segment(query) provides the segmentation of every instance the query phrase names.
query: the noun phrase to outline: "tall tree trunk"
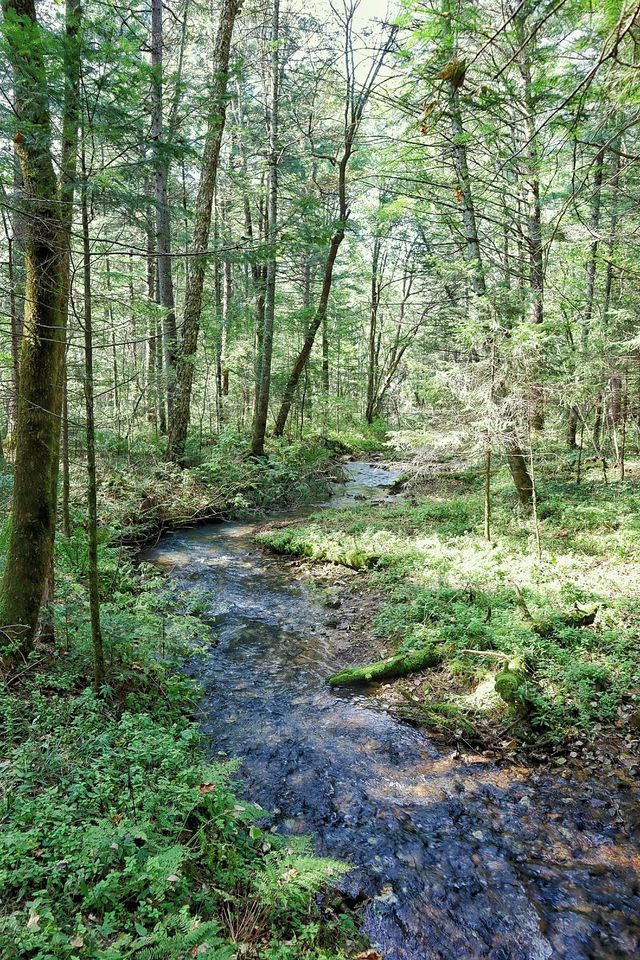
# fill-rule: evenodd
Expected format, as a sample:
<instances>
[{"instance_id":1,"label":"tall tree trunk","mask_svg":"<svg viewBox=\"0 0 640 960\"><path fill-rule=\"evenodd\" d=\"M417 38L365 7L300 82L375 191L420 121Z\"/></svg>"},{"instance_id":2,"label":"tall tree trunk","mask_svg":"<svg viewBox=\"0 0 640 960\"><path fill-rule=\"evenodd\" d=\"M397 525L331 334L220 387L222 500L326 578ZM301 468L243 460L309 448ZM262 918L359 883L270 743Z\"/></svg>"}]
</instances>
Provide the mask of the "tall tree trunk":
<instances>
[{"instance_id":1,"label":"tall tree trunk","mask_svg":"<svg viewBox=\"0 0 640 960\"><path fill-rule=\"evenodd\" d=\"M63 533L66 538L70 538L71 532L70 507L70 466L69 443L69 422L68 399L68 377L65 375L62 412L62 520Z\"/></svg>"},{"instance_id":2,"label":"tall tree trunk","mask_svg":"<svg viewBox=\"0 0 640 960\"><path fill-rule=\"evenodd\" d=\"M603 303L603 324L608 328L613 288L613 275L614 271L613 260L617 238L618 210L620 191L620 157L619 150L620 140L615 140L614 145L614 150L612 154L610 180L612 191L611 209L608 232L607 245L607 266L605 276ZM612 398L619 394L620 379L615 372L614 364L610 365L610 386Z\"/></svg>"},{"instance_id":3,"label":"tall tree trunk","mask_svg":"<svg viewBox=\"0 0 640 960\"><path fill-rule=\"evenodd\" d=\"M443 72L446 82L454 164L458 187L458 195L461 199L467 261L472 269L471 282L472 290L477 296L485 294L486 287L475 210L472 193L471 182L468 166L466 141L459 96L459 89L464 81L465 73L464 64L454 59Z\"/></svg>"},{"instance_id":4,"label":"tall tree trunk","mask_svg":"<svg viewBox=\"0 0 640 960\"><path fill-rule=\"evenodd\" d=\"M345 234L344 229L344 220L332 237L324 269L323 282L317 311L310 325L302 347L295 361L284 392L283 398L274 429L275 436L282 436L284 432L299 380L310 355L318 331L326 315L332 283L334 266L339 249Z\"/></svg>"},{"instance_id":5,"label":"tall tree trunk","mask_svg":"<svg viewBox=\"0 0 640 960\"><path fill-rule=\"evenodd\" d=\"M586 278L585 303L582 321L581 341L584 348L588 339L593 312L594 298L597 267L597 258L599 243L600 219L601 201L604 161L604 150L599 150L595 163L590 223L591 241L589 255L586 266Z\"/></svg>"},{"instance_id":6,"label":"tall tree trunk","mask_svg":"<svg viewBox=\"0 0 640 960\"><path fill-rule=\"evenodd\" d=\"M148 317L145 334L145 376L146 398L146 418L154 427L157 434L158 427L158 416L157 363L156 359L157 339L157 326L158 320L155 314L156 296L156 272L157 261L154 257L154 233L152 224L153 220L152 210L149 205L147 213L147 297Z\"/></svg>"},{"instance_id":7,"label":"tall tree trunk","mask_svg":"<svg viewBox=\"0 0 640 960\"><path fill-rule=\"evenodd\" d=\"M62 224L61 241L63 245L62 256L62 289L61 296L65 342L60 380L55 397L62 397L54 414L61 419L63 448L63 530L68 529L69 493L70 486L68 446L68 427L66 406L67 374L66 364L67 354L66 341L69 316L69 303L71 280L71 238L76 180L78 143L80 82L80 46L78 41L82 11L80 0L65 0L64 86L60 170L58 187ZM55 595L54 553L52 549L48 567L41 611L36 635L40 641L54 642L55 637L55 626L53 610ZM52 477L52 500L57 504L59 460Z\"/></svg>"},{"instance_id":8,"label":"tall tree trunk","mask_svg":"<svg viewBox=\"0 0 640 960\"><path fill-rule=\"evenodd\" d=\"M365 414L366 423L372 424L374 416L375 388L377 377L377 352L376 345L377 341L378 311L380 296L380 285L379 266L381 242L377 235L374 240L372 260L369 330L368 343L367 387Z\"/></svg>"},{"instance_id":9,"label":"tall tree trunk","mask_svg":"<svg viewBox=\"0 0 640 960\"><path fill-rule=\"evenodd\" d=\"M329 351L328 319L326 313L322 320L321 334L322 360L322 390L327 397L330 391L330 374Z\"/></svg>"},{"instance_id":10,"label":"tall tree trunk","mask_svg":"<svg viewBox=\"0 0 640 960\"><path fill-rule=\"evenodd\" d=\"M91 629L94 663L94 683L96 690L100 690L105 680L105 667L100 618L99 578L97 544L97 501L94 402L91 268L87 192L87 173L83 143L82 152L82 180L81 203L83 247L84 337L85 354L84 375L84 384L86 424L87 473L88 537L88 571Z\"/></svg>"},{"instance_id":11,"label":"tall tree trunk","mask_svg":"<svg viewBox=\"0 0 640 960\"><path fill-rule=\"evenodd\" d=\"M544 263L540 193L538 137L536 127L536 107L531 69L530 44L528 37L528 23L531 12L531 0L525 0L516 10L514 21L518 46L516 58L522 82L522 107L524 114L524 133L526 138L524 179L526 191L527 225L527 242L529 258L530 322L536 325L542 324L544 319ZM533 430L542 430L544 426L544 396L541 384L534 384L530 391L530 406L529 419Z\"/></svg>"},{"instance_id":12,"label":"tall tree trunk","mask_svg":"<svg viewBox=\"0 0 640 960\"><path fill-rule=\"evenodd\" d=\"M222 396L226 398L229 394L229 368L228 363L229 333L231 318L231 310L233 294L233 274L231 261L227 258L224 263L223 272L224 281L223 284L223 306L220 350L220 354L222 378Z\"/></svg>"},{"instance_id":13,"label":"tall tree trunk","mask_svg":"<svg viewBox=\"0 0 640 960\"><path fill-rule=\"evenodd\" d=\"M167 458L179 464L184 463L186 441L190 415L191 393L199 332L207 250L211 226L212 208L220 151L226 116L227 86L230 46L235 21L240 9L242 0L223 0L213 59L213 75L210 101L212 106L208 121L201 176L196 204L196 213L192 248L195 252L185 293L181 343L176 365L176 378L173 417L170 425Z\"/></svg>"},{"instance_id":14,"label":"tall tree trunk","mask_svg":"<svg viewBox=\"0 0 640 960\"><path fill-rule=\"evenodd\" d=\"M163 0L152 0L152 37L151 52L152 74L152 113L151 136L153 140L157 262L158 284L158 299L163 311L162 322L163 326L164 366L166 378L166 394L169 422L171 423L175 385L175 368L177 352L177 331L171 253L171 222L167 186L169 165L164 138L163 99Z\"/></svg>"},{"instance_id":15,"label":"tall tree trunk","mask_svg":"<svg viewBox=\"0 0 640 960\"><path fill-rule=\"evenodd\" d=\"M459 192L463 206L463 219L466 247L466 257L472 268L472 288L476 296L486 293L486 283L477 227L477 220L467 158L466 140L459 97L459 90L465 80L465 64L454 56L440 75L447 85L449 113L453 146L453 154ZM531 506L533 485L528 473L525 455L520 446L513 425L508 424L504 444L507 461L518 495L524 505ZM449 0L445 3L447 40L452 52L456 52L452 27Z\"/></svg>"},{"instance_id":16,"label":"tall tree trunk","mask_svg":"<svg viewBox=\"0 0 640 960\"><path fill-rule=\"evenodd\" d=\"M223 266L220 258L215 258L213 265L214 313L218 330L217 342L215 350L215 381L216 385L215 396L217 429L220 429L222 421L222 324L223 302ZM220 204L214 199L214 215L213 234L215 247L219 247L220 229ZM205 346L205 359L208 379L208 365Z\"/></svg>"},{"instance_id":17,"label":"tall tree trunk","mask_svg":"<svg viewBox=\"0 0 640 960\"><path fill-rule=\"evenodd\" d=\"M22 185L22 173L17 155L14 157L14 186L12 202L13 207L12 220L12 234L8 239L8 252L11 316L12 381L8 409L8 420L4 452L8 459L13 459L15 452L15 431L17 420L19 389L19 370L24 318L25 288L24 265L26 222L23 210L24 195Z\"/></svg>"},{"instance_id":18,"label":"tall tree trunk","mask_svg":"<svg viewBox=\"0 0 640 960\"><path fill-rule=\"evenodd\" d=\"M311 353L317 333L326 319L328 304L337 254L342 243L350 213L347 205L346 186L346 174L363 114L385 58L396 36L397 27L391 28L384 42L377 51L363 85L357 92L354 62L353 31L353 21L356 5L346 8L343 24L345 31L344 53L346 68L346 87L343 144L340 158L336 165L338 185L338 214L324 266L323 280L317 310L310 324L301 349L294 363L284 391L283 398L274 429L274 436L283 435L299 381Z\"/></svg>"},{"instance_id":19,"label":"tall tree trunk","mask_svg":"<svg viewBox=\"0 0 640 960\"><path fill-rule=\"evenodd\" d=\"M269 117L269 179L268 202L268 233L269 255L266 270L264 320L261 348L258 394L252 434L251 452L253 456L263 456L266 427L269 406L274 327L277 268L278 214L278 127L280 60L279 47L279 0L273 0L271 39L271 83Z\"/></svg>"},{"instance_id":20,"label":"tall tree trunk","mask_svg":"<svg viewBox=\"0 0 640 960\"><path fill-rule=\"evenodd\" d=\"M595 165L590 220L591 244L585 270L586 277L585 290L585 300L580 333L580 349L576 353L576 367L579 368L584 353L586 349L593 313L599 239L601 201L604 160L604 150L600 149L595 160ZM567 430L567 444L570 450L575 450L577 446L577 430L579 419L579 410L574 406L570 409ZM576 381L580 378L576 369Z\"/></svg>"},{"instance_id":21,"label":"tall tree trunk","mask_svg":"<svg viewBox=\"0 0 640 960\"><path fill-rule=\"evenodd\" d=\"M33 203L38 215L28 217L25 260L26 296L20 368L20 389L16 433L16 455L11 534L1 592L0 620L4 625L0 644L14 654L27 652L32 645L52 560L55 531L65 345L68 239L65 233L70 185L67 181L58 194L51 149L52 135L43 49L40 44L34 0L2 0L4 16L12 12L23 26L8 33L8 51L14 74L16 97L16 131L14 140L20 161L27 207ZM78 64L76 36L68 30L68 63ZM69 87L73 87L72 78L67 77Z\"/></svg>"},{"instance_id":22,"label":"tall tree trunk","mask_svg":"<svg viewBox=\"0 0 640 960\"><path fill-rule=\"evenodd\" d=\"M254 390L253 413L254 421L258 405L261 379L262 361L262 341L264 329L265 291L266 272L263 264L252 263L251 268L254 298L254 343L255 347L254 362ZM245 212L245 227L250 243L253 244L254 234L248 198L245 194L244 202ZM261 240L267 228L267 218L264 209L264 203L261 198L259 209L259 236Z\"/></svg>"}]
</instances>

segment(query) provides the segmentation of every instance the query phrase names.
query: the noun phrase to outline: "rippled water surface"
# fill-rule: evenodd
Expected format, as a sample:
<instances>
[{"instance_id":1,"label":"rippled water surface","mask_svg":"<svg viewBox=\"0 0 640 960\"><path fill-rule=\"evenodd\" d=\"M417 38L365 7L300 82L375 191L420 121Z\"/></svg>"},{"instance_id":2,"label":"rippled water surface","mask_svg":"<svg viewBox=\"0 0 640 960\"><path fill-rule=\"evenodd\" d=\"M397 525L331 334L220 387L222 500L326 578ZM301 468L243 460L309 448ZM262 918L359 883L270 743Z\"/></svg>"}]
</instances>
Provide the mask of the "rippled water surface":
<instances>
[{"instance_id":1,"label":"rippled water surface","mask_svg":"<svg viewBox=\"0 0 640 960\"><path fill-rule=\"evenodd\" d=\"M369 896L364 927L385 960L472 960L541 960L548 957L576 960L640 957L640 864L633 805L627 791L598 787L496 767L481 758L460 761L441 751L422 734L371 707L371 701L354 694L330 692L323 679L340 665L330 632L321 628L327 612L313 600L306 585L291 580L286 566L266 555L252 541L253 526L230 522L167 535L147 557L170 571L182 589L206 590L213 638L210 653L189 665L204 685L203 728L212 739L212 749L244 758L241 770L246 797L272 812L273 823L286 832L315 834L318 852L349 860L355 867L343 885L351 896ZM374 465L350 464L350 482L334 491L333 504L383 497L394 475Z\"/></svg>"}]
</instances>

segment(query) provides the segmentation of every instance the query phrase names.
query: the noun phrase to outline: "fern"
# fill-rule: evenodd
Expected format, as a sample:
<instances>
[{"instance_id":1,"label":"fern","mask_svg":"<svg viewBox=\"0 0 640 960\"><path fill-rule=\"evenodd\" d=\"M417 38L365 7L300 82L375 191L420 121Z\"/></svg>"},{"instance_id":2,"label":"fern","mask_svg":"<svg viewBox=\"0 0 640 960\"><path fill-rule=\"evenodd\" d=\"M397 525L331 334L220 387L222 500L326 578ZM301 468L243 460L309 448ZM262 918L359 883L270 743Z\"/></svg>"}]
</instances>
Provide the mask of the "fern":
<instances>
[{"instance_id":1,"label":"fern","mask_svg":"<svg viewBox=\"0 0 640 960\"><path fill-rule=\"evenodd\" d=\"M266 855L255 877L254 885L258 898L267 905L284 905L298 906L303 902L307 902L310 894L315 894L335 884L339 878L349 872L351 865L328 858L318 858L311 852L311 845L307 838L302 838L303 842L290 843L282 849L276 850Z\"/></svg>"},{"instance_id":2,"label":"fern","mask_svg":"<svg viewBox=\"0 0 640 960\"><path fill-rule=\"evenodd\" d=\"M182 960L186 957L204 955L209 960L233 960L236 951L221 939L219 923L212 921L201 923L183 913L171 917L170 923L158 929L152 934L140 939L132 945L131 954L137 960Z\"/></svg>"}]
</instances>

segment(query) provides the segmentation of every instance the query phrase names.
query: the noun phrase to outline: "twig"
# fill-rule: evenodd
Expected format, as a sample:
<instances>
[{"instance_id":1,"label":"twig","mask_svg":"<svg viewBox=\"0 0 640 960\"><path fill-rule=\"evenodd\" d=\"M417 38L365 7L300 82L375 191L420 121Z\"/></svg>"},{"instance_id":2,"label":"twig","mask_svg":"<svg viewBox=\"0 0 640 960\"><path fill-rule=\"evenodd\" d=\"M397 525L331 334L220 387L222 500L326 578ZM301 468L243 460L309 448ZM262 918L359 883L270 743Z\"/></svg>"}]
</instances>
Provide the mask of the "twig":
<instances>
[{"instance_id":1,"label":"twig","mask_svg":"<svg viewBox=\"0 0 640 960\"><path fill-rule=\"evenodd\" d=\"M47 659L47 657L43 657L39 659L34 661L33 661L17 673L9 677L4 680L5 687L7 687L16 681L20 677Z\"/></svg>"}]
</instances>

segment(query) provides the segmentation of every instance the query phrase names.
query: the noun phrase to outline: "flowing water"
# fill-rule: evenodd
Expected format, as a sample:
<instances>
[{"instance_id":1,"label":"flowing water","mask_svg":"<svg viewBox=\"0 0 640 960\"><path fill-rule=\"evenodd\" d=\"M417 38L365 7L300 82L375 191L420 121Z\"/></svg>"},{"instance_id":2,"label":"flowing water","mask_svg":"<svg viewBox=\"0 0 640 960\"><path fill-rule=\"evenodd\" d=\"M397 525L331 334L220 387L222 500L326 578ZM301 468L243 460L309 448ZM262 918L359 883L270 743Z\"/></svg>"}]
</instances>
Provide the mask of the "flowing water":
<instances>
[{"instance_id":1,"label":"flowing water","mask_svg":"<svg viewBox=\"0 0 640 960\"><path fill-rule=\"evenodd\" d=\"M251 524L225 523L169 534L146 557L171 572L181 590L206 590L212 644L208 655L195 658L188 667L203 683L202 726L211 739L213 751L241 757L245 797L267 809L278 831L315 835L317 852L350 861L354 868L341 886L349 896L367 898L364 927L384 960L542 960L548 958L587 960L640 957L640 887L637 813L626 790L496 767L482 757L458 758L437 748L425 735L373 708L371 699L355 693L332 693L324 678L342 665L330 632L322 627L328 613L276 558L265 555L253 540ZM335 490L332 504L382 497L394 475L370 464L351 464L349 482Z\"/></svg>"}]
</instances>

